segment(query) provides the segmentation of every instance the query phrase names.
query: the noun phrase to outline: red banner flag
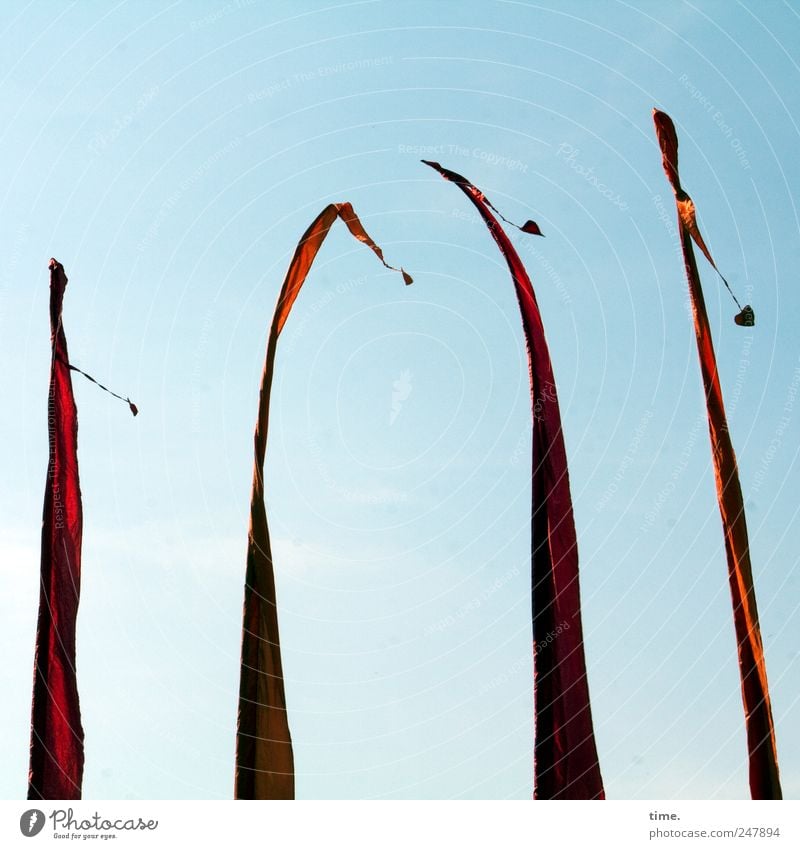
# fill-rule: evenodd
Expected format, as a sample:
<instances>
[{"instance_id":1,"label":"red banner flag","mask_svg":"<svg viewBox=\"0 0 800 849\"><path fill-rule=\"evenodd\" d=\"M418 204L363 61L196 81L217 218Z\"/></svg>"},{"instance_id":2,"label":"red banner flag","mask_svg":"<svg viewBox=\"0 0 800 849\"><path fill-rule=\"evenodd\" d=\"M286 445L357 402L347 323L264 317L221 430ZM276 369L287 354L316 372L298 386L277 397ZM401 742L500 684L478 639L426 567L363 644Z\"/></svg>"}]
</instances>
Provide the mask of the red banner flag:
<instances>
[{"instance_id":1,"label":"red banner flag","mask_svg":"<svg viewBox=\"0 0 800 849\"><path fill-rule=\"evenodd\" d=\"M695 331L705 394L718 501L723 527L737 643L749 757L749 778L752 799L782 799L778 769L776 744L752 571L744 507L735 453L730 439L710 327L691 239L693 239L716 271L716 266L697 226L694 203L681 186L678 169L678 140L673 121L664 113L654 109L655 130L662 153L664 170L675 193L681 244L693 310ZM736 317L736 323L751 326L754 320L749 304Z\"/></svg>"},{"instance_id":2,"label":"red banner flag","mask_svg":"<svg viewBox=\"0 0 800 849\"><path fill-rule=\"evenodd\" d=\"M77 411L73 395L67 347L62 321L62 305L67 279L62 265L54 260L50 264L50 312L52 355L48 410L49 456L43 514L40 599L36 642L28 799L80 799L84 760L82 728L75 668L75 632L80 590L82 525L82 510L77 457Z\"/></svg>"},{"instance_id":3,"label":"red banner flag","mask_svg":"<svg viewBox=\"0 0 800 849\"><path fill-rule=\"evenodd\" d=\"M294 762L286 705L279 636L273 562L264 499L263 471L269 420L269 407L278 338L314 260L333 223L340 217L355 238L367 245L387 268L400 271L407 286L413 280L403 269L394 269L385 262L382 251L369 236L349 203L329 204L311 224L298 244L283 283L272 319L260 389L258 416L254 436L254 462L244 604L234 793L236 799L294 799Z\"/></svg>"},{"instance_id":4,"label":"red banner flag","mask_svg":"<svg viewBox=\"0 0 800 849\"><path fill-rule=\"evenodd\" d=\"M567 462L556 389L542 321L531 282L515 249L491 211L495 209L482 192L463 177L435 163L422 160L448 180L456 183L475 205L509 266L518 300L528 352L533 412L532 513L532 599L535 717L534 799L605 799L594 735L584 654L580 605L577 544L570 493ZM541 235L536 222L529 221L518 229L530 234Z\"/></svg>"},{"instance_id":5,"label":"red banner flag","mask_svg":"<svg viewBox=\"0 0 800 849\"><path fill-rule=\"evenodd\" d=\"M40 598L35 651L28 799L80 799L84 759L84 735L81 722L76 673L76 623L80 592L82 528L82 508L77 455L77 410L73 394L70 371L79 373L108 393L126 402L135 417L138 413L137 405L106 387L70 363L62 320L63 299L68 280L61 264L50 259L50 316L52 353L48 413L49 459L43 513Z\"/></svg>"}]
</instances>

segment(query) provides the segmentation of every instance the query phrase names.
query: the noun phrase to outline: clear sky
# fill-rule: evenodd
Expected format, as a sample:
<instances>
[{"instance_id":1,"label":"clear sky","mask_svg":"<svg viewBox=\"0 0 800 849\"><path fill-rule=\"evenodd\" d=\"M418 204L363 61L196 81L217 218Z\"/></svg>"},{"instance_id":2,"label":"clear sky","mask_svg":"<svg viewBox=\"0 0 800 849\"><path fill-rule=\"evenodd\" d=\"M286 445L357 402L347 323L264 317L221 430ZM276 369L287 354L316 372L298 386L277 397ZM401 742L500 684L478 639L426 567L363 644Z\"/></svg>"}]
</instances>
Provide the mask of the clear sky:
<instances>
[{"instance_id":1,"label":"clear sky","mask_svg":"<svg viewBox=\"0 0 800 849\"><path fill-rule=\"evenodd\" d=\"M461 192L418 162L424 155L470 177L510 219L536 219L546 239L513 233L540 300L560 394L579 539L587 661L599 754L609 798L748 798L746 754L731 609L697 359L670 194L651 124L654 105L672 114L680 135L682 181L695 200L705 238L733 289L756 309L755 329L734 326L735 307L705 262L701 268L745 496L785 796L800 797L799 522L800 376L798 266L800 7L796 2L429 2L103 2L4 3L0 15L0 150L4 167L0 190L0 428L0 646L0 795L25 796L42 499L47 461L48 257L57 256L69 275L64 317L72 361L139 404L140 416L76 378L85 522L77 667L86 735L85 798L231 798L253 427L268 324L292 249L311 220L327 202L350 200L391 264L404 265L416 282L408 288L340 227L331 233L280 340L265 479L275 556L287 692L300 798L528 798L532 788L532 696L530 598L530 404L524 346L514 293L497 248Z\"/></svg>"}]
</instances>

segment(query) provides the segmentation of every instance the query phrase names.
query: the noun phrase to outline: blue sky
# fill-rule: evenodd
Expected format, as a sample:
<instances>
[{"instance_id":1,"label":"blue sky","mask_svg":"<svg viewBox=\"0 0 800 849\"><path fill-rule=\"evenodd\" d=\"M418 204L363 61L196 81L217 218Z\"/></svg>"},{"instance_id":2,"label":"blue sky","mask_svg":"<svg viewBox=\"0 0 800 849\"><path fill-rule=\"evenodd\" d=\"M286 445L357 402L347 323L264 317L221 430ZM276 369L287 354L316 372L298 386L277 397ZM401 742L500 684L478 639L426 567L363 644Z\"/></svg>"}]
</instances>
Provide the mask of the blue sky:
<instances>
[{"instance_id":1,"label":"blue sky","mask_svg":"<svg viewBox=\"0 0 800 849\"><path fill-rule=\"evenodd\" d=\"M341 228L331 233L280 340L265 481L276 563L287 692L301 798L528 798L531 792L532 700L529 593L530 411L525 354L517 307L501 256L463 194L418 162L428 157L470 177L510 219L536 219L546 239L512 233L538 292L559 388L579 538L586 651L598 746L610 798L747 798L744 732L728 586L699 375L670 193L651 126L654 105L673 115L680 136L682 180L696 202L705 239L735 291L756 309L755 329L734 326L735 307L707 265L701 268L743 484L785 795L800 797L798 551L800 383L797 208L800 14L796 4L705 2L274 2L6 3L2 11L0 151L6 166L0 196L1 467L0 720L0 793L7 799L25 795L42 496L47 461L48 257L57 256L69 275L64 320L73 362L138 403L138 419L86 382L76 382L85 527L78 666L86 739L85 798L231 798L239 649L254 418L268 323L296 239L325 203L349 200L392 264L404 266L416 279L408 288Z\"/></svg>"}]
</instances>

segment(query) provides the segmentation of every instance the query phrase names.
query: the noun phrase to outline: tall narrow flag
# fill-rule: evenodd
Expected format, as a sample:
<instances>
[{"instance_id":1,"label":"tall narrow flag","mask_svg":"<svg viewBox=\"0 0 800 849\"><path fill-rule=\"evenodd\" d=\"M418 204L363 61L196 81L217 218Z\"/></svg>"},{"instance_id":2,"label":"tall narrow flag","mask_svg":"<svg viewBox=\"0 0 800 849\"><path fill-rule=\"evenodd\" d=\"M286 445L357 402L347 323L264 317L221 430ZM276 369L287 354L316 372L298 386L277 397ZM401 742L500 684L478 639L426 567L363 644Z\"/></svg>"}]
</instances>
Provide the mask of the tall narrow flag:
<instances>
[{"instance_id":1,"label":"tall narrow flag","mask_svg":"<svg viewBox=\"0 0 800 849\"><path fill-rule=\"evenodd\" d=\"M567 461L556 388L542 321L531 281L513 245L490 210L497 211L480 190L463 177L433 162L423 161L459 187L475 205L509 266L519 304L528 353L532 401L533 431L532 490L532 607L535 714L534 799L605 799L594 735L584 654L580 605L577 545L570 492ZM543 235L533 220L518 228L529 234Z\"/></svg>"},{"instance_id":2,"label":"tall narrow flag","mask_svg":"<svg viewBox=\"0 0 800 849\"><path fill-rule=\"evenodd\" d=\"M718 501L722 520L737 644L749 758L749 777L752 799L782 799L778 770L776 741L767 682L766 668L753 580L744 507L736 457L730 438L710 327L692 243L693 239L714 269L719 273L697 225L694 203L681 186L678 169L678 138L673 122L667 114L654 109L653 117L665 172L675 194L680 239L693 310L694 324L706 401ZM735 318L737 324L750 326L754 323L753 310L747 304Z\"/></svg>"},{"instance_id":3,"label":"tall narrow flag","mask_svg":"<svg viewBox=\"0 0 800 849\"><path fill-rule=\"evenodd\" d=\"M298 244L283 283L272 319L260 389L258 414L254 437L254 460L244 602L234 795L238 799L294 799L294 760L287 713L280 647L273 562L264 499L263 470L268 430L270 399L278 338L314 260L333 223L340 217L354 237L367 245L387 268L400 271L406 284L412 284L412 278L401 269L394 269L385 262L382 251L369 236L349 203L326 206L309 227Z\"/></svg>"},{"instance_id":4,"label":"tall narrow flag","mask_svg":"<svg viewBox=\"0 0 800 849\"><path fill-rule=\"evenodd\" d=\"M35 655L28 799L80 799L84 760L82 728L75 667L76 655L75 637L80 588L82 527L82 509L77 456L77 412L73 394L66 340L62 320L62 306L67 279L62 264L50 260L50 314L52 354L48 407L49 459L43 511L40 600Z\"/></svg>"},{"instance_id":5,"label":"tall narrow flag","mask_svg":"<svg viewBox=\"0 0 800 849\"><path fill-rule=\"evenodd\" d=\"M28 799L81 799L84 760L83 735L76 675L76 623L80 592L82 527L82 509L77 456L77 411L71 383L71 371L79 372L96 384L93 378L70 364L62 319L63 298L68 280L61 263L50 259L50 278L51 367L48 408L49 459L43 511L40 598L35 651ZM138 411L132 402L97 384L107 392L127 402L135 416Z\"/></svg>"}]
</instances>

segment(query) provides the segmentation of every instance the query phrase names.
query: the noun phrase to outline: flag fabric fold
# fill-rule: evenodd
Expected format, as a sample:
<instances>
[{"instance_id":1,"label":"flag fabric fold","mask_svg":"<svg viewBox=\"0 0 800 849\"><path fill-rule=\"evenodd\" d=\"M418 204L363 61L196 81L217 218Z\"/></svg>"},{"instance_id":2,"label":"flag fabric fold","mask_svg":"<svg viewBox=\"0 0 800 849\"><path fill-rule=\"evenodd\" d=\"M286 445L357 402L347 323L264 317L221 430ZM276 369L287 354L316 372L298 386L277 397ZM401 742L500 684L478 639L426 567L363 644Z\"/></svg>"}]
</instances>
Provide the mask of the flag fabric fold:
<instances>
[{"instance_id":1,"label":"flag fabric fold","mask_svg":"<svg viewBox=\"0 0 800 849\"><path fill-rule=\"evenodd\" d=\"M653 117L664 170L675 194L681 245L694 316L694 325L706 402L718 501L722 520L744 707L749 763L749 780L752 799L782 799L777 759L777 750L752 571L744 507L736 457L730 438L708 316L706 311L700 278L691 241L695 242L715 270L719 272L697 226L695 204L681 186L678 168L678 138L673 122L666 113L654 109ZM747 305L736 319L737 324L753 326L752 309Z\"/></svg>"},{"instance_id":2,"label":"flag fabric fold","mask_svg":"<svg viewBox=\"0 0 800 849\"><path fill-rule=\"evenodd\" d=\"M571 501L566 454L554 377L542 320L530 279L515 249L490 209L495 209L482 192L462 176L434 162L422 161L459 186L475 205L509 266L521 314L529 360L533 421L532 498L532 612L535 718L534 799L605 799L594 734L585 662L580 605L577 543ZM535 222L528 221L517 229L536 235L542 235Z\"/></svg>"},{"instance_id":3,"label":"flag fabric fold","mask_svg":"<svg viewBox=\"0 0 800 849\"><path fill-rule=\"evenodd\" d=\"M273 315L260 387L258 413L254 436L254 461L244 603L234 794L236 799L294 799L294 758L287 714L279 634L273 561L264 498L263 472L269 420L269 407L278 338L321 246L335 221L341 219L355 238L369 247L386 268L400 272L407 286L414 281L405 271L388 266L381 250L364 229L350 203L340 203L326 206L308 228L298 244L285 277Z\"/></svg>"},{"instance_id":4,"label":"flag fabric fold","mask_svg":"<svg viewBox=\"0 0 800 849\"><path fill-rule=\"evenodd\" d=\"M40 599L35 652L28 799L81 799L84 759L84 740L76 676L76 621L79 602L81 571L82 509L77 456L77 412L73 394L66 340L62 320L62 308L67 279L62 265L52 259L50 267L50 313L52 353L48 409L49 458L43 510Z\"/></svg>"}]
</instances>

